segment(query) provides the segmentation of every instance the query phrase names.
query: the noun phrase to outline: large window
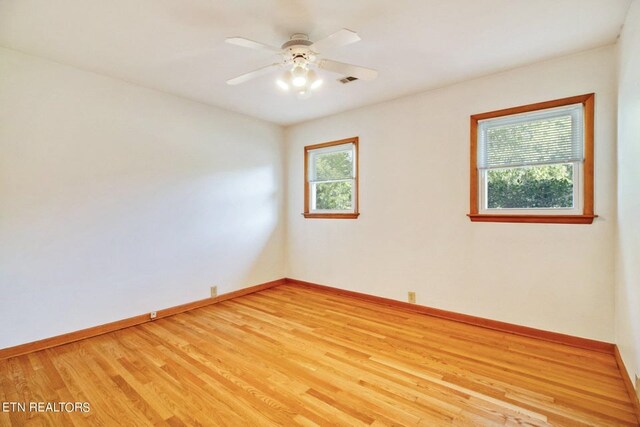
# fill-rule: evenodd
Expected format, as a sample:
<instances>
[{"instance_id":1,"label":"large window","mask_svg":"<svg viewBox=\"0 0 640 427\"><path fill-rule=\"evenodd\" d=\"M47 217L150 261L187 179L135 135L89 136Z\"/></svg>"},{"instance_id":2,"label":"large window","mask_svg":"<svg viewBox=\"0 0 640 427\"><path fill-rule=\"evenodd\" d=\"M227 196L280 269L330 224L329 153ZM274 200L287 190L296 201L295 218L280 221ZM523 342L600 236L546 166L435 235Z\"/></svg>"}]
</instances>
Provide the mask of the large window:
<instances>
[{"instance_id":1,"label":"large window","mask_svg":"<svg viewBox=\"0 0 640 427\"><path fill-rule=\"evenodd\" d=\"M593 107L594 95L590 94L471 116L471 211L469 215L472 221L523 222L592 223L594 217L593 210Z\"/></svg>"},{"instance_id":2,"label":"large window","mask_svg":"<svg viewBox=\"0 0 640 427\"><path fill-rule=\"evenodd\" d=\"M309 146L305 147L305 204L304 217L309 218L348 218L353 219L358 217L358 137Z\"/></svg>"}]
</instances>

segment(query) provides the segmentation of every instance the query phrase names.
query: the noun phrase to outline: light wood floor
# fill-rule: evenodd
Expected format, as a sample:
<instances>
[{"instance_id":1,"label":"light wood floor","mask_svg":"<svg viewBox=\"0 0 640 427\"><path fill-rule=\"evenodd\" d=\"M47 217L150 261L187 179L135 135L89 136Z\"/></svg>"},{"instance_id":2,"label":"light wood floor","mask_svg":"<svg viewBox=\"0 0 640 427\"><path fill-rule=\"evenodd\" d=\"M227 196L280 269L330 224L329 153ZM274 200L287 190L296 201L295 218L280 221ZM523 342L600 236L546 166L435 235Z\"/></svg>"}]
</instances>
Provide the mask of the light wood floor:
<instances>
[{"instance_id":1,"label":"light wood floor","mask_svg":"<svg viewBox=\"0 0 640 427\"><path fill-rule=\"evenodd\" d=\"M0 401L89 401L92 407L88 414L0 413L0 425L174 425L338 425L571 425L637 425L636 420L613 356L475 327L316 290L285 285L179 315L48 350L0 361Z\"/></svg>"}]
</instances>

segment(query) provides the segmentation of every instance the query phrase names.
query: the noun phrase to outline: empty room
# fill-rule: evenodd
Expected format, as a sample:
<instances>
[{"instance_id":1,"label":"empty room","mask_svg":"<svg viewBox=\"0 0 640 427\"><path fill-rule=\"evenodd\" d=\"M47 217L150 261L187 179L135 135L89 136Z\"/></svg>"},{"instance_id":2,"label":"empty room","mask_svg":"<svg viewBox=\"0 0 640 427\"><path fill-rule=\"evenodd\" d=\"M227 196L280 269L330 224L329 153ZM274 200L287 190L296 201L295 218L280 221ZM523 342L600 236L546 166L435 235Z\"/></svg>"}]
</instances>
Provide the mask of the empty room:
<instances>
[{"instance_id":1,"label":"empty room","mask_svg":"<svg viewBox=\"0 0 640 427\"><path fill-rule=\"evenodd\" d=\"M0 0L0 426L640 426L640 0Z\"/></svg>"}]
</instances>

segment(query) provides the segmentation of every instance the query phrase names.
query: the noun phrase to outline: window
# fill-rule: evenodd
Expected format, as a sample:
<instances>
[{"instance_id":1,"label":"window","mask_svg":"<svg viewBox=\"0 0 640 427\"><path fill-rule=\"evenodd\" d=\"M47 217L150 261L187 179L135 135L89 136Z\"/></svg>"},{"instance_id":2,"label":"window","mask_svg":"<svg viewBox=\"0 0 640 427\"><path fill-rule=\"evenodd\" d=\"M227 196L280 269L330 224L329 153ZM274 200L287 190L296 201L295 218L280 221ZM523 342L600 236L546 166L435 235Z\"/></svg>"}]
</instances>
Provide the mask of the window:
<instances>
[{"instance_id":1,"label":"window","mask_svg":"<svg viewBox=\"0 0 640 427\"><path fill-rule=\"evenodd\" d=\"M354 219L359 216L358 209L358 137L309 146L305 147L305 204L304 217L309 218L333 218Z\"/></svg>"},{"instance_id":2,"label":"window","mask_svg":"<svg viewBox=\"0 0 640 427\"><path fill-rule=\"evenodd\" d=\"M471 154L470 219L474 221L495 222L529 222L590 224L595 217L593 209L593 128L594 94L584 95L471 116Z\"/></svg>"}]
</instances>

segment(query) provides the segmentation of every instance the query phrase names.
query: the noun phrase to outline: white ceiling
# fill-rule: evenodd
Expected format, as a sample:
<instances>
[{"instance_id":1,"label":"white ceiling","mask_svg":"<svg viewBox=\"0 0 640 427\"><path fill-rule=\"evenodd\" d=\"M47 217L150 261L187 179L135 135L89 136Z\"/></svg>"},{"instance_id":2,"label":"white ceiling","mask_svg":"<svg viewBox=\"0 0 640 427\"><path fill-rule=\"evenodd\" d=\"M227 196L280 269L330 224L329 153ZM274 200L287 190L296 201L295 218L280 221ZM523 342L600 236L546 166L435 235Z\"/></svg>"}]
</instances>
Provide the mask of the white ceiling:
<instances>
[{"instance_id":1,"label":"white ceiling","mask_svg":"<svg viewBox=\"0 0 640 427\"><path fill-rule=\"evenodd\" d=\"M42 0L0 0L0 45L81 68L285 125L326 115L553 57L614 43L619 33L631 0ZM240 86L227 86L224 80L273 62L275 58L269 53L240 48L223 43L226 36L240 36L279 46L294 32L308 33L314 41L342 28L357 30L363 41L325 53L325 57L378 69L380 77L374 82L359 81L345 85L336 82L337 75L325 73L325 85L311 99L301 100L276 90L275 76L264 76Z\"/></svg>"}]
</instances>

